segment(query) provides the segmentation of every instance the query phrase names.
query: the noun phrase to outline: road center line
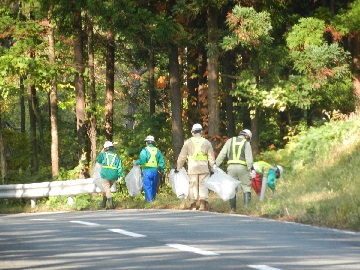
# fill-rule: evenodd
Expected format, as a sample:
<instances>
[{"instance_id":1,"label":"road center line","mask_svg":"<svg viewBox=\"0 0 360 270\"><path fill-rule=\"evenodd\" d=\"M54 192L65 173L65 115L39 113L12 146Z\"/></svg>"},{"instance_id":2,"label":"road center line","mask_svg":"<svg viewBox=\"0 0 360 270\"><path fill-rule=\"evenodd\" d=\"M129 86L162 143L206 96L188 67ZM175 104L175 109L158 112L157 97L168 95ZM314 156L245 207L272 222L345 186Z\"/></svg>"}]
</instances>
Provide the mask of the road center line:
<instances>
[{"instance_id":1,"label":"road center line","mask_svg":"<svg viewBox=\"0 0 360 270\"><path fill-rule=\"evenodd\" d=\"M95 223L86 222L82 221L70 221L71 223L75 223L91 226L99 226L99 224Z\"/></svg>"},{"instance_id":2,"label":"road center line","mask_svg":"<svg viewBox=\"0 0 360 270\"><path fill-rule=\"evenodd\" d=\"M31 219L29 220L38 221L52 221L55 219L49 219L39 218L37 219Z\"/></svg>"},{"instance_id":3,"label":"road center line","mask_svg":"<svg viewBox=\"0 0 360 270\"><path fill-rule=\"evenodd\" d=\"M144 235L135 233L127 231L120 229L107 229L110 231L118 233L129 236L134 237L147 237Z\"/></svg>"},{"instance_id":4,"label":"road center line","mask_svg":"<svg viewBox=\"0 0 360 270\"><path fill-rule=\"evenodd\" d=\"M282 269L270 267L265 265L248 265L249 267L261 270L280 270Z\"/></svg>"},{"instance_id":5,"label":"road center line","mask_svg":"<svg viewBox=\"0 0 360 270\"><path fill-rule=\"evenodd\" d=\"M219 254L214 252L203 250L198 248L192 247L186 245L178 244L166 244L167 246L178 249L184 251L192 252L195 253L203 255L210 255L212 256L217 255L221 255Z\"/></svg>"}]
</instances>

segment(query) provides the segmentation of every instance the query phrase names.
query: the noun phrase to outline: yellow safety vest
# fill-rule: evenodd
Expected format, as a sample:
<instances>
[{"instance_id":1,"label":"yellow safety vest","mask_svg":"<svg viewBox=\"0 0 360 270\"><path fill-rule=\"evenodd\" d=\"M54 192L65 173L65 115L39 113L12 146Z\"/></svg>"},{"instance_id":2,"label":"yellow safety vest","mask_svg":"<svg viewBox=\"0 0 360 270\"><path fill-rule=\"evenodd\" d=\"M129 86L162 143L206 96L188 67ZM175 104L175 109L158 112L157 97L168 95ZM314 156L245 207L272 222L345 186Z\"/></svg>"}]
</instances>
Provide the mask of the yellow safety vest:
<instances>
[{"instance_id":1,"label":"yellow safety vest","mask_svg":"<svg viewBox=\"0 0 360 270\"><path fill-rule=\"evenodd\" d=\"M253 168L254 166L255 171L261 174L263 173L263 169L266 168L270 169L274 167L268 163L264 161L258 161L253 163Z\"/></svg>"},{"instance_id":2,"label":"yellow safety vest","mask_svg":"<svg viewBox=\"0 0 360 270\"><path fill-rule=\"evenodd\" d=\"M118 168L114 166L114 165L116 158L117 155L116 154L112 154L107 152L105 152L106 165L103 165L102 168L114 169L115 170ZM112 157L111 162L109 158L109 157Z\"/></svg>"},{"instance_id":3,"label":"yellow safety vest","mask_svg":"<svg viewBox=\"0 0 360 270\"><path fill-rule=\"evenodd\" d=\"M150 157L148 161L142 166L147 167L156 167L157 169L158 165L156 158L156 154L158 149L155 147L146 147L146 148L149 152L150 153Z\"/></svg>"},{"instance_id":4,"label":"yellow safety vest","mask_svg":"<svg viewBox=\"0 0 360 270\"><path fill-rule=\"evenodd\" d=\"M229 154L229 159L227 163L230 164L239 164L246 165L246 161L240 159L242 150L245 144L246 140L245 137L242 141L238 142L236 139L236 137L233 137L231 145L231 154ZM238 146L237 151L236 150L236 146Z\"/></svg>"},{"instance_id":5,"label":"yellow safety vest","mask_svg":"<svg viewBox=\"0 0 360 270\"><path fill-rule=\"evenodd\" d=\"M205 142L205 138L202 137L198 138L193 137L189 139L194 143L195 147L195 149L193 155L188 157L188 160L194 161L207 160L208 160L208 156L203 154L201 150L201 148L204 142Z\"/></svg>"}]
</instances>

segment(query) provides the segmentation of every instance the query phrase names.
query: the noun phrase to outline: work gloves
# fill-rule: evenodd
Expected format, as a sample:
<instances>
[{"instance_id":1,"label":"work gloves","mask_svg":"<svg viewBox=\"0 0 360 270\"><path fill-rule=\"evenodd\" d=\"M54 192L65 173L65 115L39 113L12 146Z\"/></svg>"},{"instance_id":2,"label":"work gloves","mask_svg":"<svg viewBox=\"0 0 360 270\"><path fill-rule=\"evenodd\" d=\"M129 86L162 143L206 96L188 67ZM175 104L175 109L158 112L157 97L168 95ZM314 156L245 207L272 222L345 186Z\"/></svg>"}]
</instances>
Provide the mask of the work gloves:
<instances>
[{"instance_id":1,"label":"work gloves","mask_svg":"<svg viewBox=\"0 0 360 270\"><path fill-rule=\"evenodd\" d=\"M255 178L256 176L256 171L255 170L251 170L250 172L250 176L251 178Z\"/></svg>"},{"instance_id":2,"label":"work gloves","mask_svg":"<svg viewBox=\"0 0 360 270\"><path fill-rule=\"evenodd\" d=\"M117 182L121 184L122 178L123 177L118 177Z\"/></svg>"}]
</instances>

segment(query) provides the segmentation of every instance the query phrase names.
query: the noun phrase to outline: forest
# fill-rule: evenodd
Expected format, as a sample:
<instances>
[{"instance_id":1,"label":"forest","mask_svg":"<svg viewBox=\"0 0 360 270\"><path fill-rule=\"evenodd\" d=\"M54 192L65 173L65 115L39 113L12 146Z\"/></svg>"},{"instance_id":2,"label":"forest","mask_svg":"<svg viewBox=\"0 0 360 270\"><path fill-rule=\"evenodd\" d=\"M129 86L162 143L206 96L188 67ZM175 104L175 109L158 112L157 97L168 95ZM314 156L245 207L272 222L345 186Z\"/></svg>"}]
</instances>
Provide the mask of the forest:
<instances>
[{"instance_id":1,"label":"forest","mask_svg":"<svg viewBox=\"0 0 360 270\"><path fill-rule=\"evenodd\" d=\"M360 0L170 0L166 1L122 0L37 0L20 1L4 0L0 4L0 155L2 184L85 178L89 177L96 157L106 140L113 141L126 172L144 145L146 135L153 135L166 160L168 169L173 168L185 139L189 137L191 126L199 122L204 128L204 136L212 142L214 150L217 154L226 140L246 128L253 132L252 145L255 160L267 152L284 148L294 136L330 121L341 120L358 112L360 87Z\"/></svg>"}]
</instances>

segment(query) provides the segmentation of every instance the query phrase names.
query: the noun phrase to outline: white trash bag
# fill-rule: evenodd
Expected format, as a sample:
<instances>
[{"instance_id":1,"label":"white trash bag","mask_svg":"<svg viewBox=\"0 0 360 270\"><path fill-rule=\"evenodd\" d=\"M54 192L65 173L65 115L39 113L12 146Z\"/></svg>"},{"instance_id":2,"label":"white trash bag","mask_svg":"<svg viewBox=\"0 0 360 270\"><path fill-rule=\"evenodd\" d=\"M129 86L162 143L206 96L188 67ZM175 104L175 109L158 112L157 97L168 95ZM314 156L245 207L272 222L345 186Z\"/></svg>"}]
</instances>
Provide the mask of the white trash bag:
<instances>
[{"instance_id":1,"label":"white trash bag","mask_svg":"<svg viewBox=\"0 0 360 270\"><path fill-rule=\"evenodd\" d=\"M213 175L209 178L205 184L206 187L211 190L218 194L218 195L222 200L226 201L235 197L236 193L236 188L240 185L240 181L234 179L227 174L222 170L220 168L216 168Z\"/></svg>"},{"instance_id":2,"label":"white trash bag","mask_svg":"<svg viewBox=\"0 0 360 270\"><path fill-rule=\"evenodd\" d=\"M185 199L188 197L189 187L189 178L186 171L183 166L183 168L177 173L175 173L175 169L171 169L169 177L170 183L173 191L179 199Z\"/></svg>"},{"instance_id":3,"label":"white trash bag","mask_svg":"<svg viewBox=\"0 0 360 270\"><path fill-rule=\"evenodd\" d=\"M126 186L128 190L129 195L133 197L135 197L141 193L142 188L142 184L141 171L140 166L136 165L138 166L133 166L133 167L130 171L125 177Z\"/></svg>"},{"instance_id":4,"label":"white trash bag","mask_svg":"<svg viewBox=\"0 0 360 270\"><path fill-rule=\"evenodd\" d=\"M115 193L116 191L116 180L111 187L110 190L110 192Z\"/></svg>"},{"instance_id":5,"label":"white trash bag","mask_svg":"<svg viewBox=\"0 0 360 270\"><path fill-rule=\"evenodd\" d=\"M93 172L94 184L103 192L105 192L105 190L102 184L102 180L100 174L101 168L102 170L102 165L100 163L96 162L94 167Z\"/></svg>"}]
</instances>

